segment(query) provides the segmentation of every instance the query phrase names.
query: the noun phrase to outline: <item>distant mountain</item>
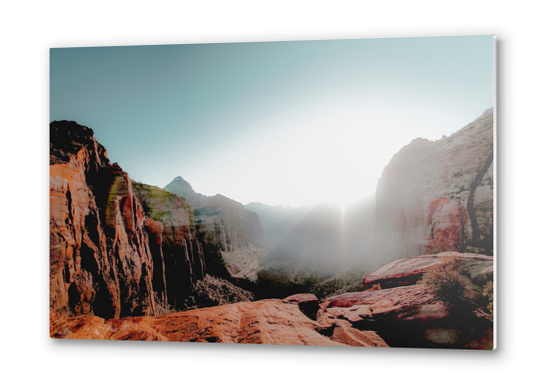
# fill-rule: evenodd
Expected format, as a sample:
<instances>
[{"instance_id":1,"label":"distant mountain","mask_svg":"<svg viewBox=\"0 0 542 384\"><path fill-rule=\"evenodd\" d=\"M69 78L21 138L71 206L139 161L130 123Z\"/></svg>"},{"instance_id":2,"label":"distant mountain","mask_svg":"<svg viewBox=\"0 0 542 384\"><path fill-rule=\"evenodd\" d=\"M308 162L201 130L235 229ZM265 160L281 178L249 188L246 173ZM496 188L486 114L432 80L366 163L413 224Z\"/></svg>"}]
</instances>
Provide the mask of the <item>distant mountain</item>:
<instances>
[{"instance_id":1,"label":"distant mountain","mask_svg":"<svg viewBox=\"0 0 542 384\"><path fill-rule=\"evenodd\" d=\"M179 176L174 179L166 186L162 189L175 194L182 197L190 203L193 201L196 196L202 197L204 196L200 194L196 194L191 185L181 177Z\"/></svg>"},{"instance_id":2,"label":"distant mountain","mask_svg":"<svg viewBox=\"0 0 542 384\"><path fill-rule=\"evenodd\" d=\"M179 176L167 185L163 189L186 199L193 209L197 228L201 239L208 248L207 252L213 252L211 248L216 248L215 253L219 252L225 261L229 272L232 277L246 278L252 280L256 280L256 272L259 267L258 260L266 254L265 250L268 245L257 214L248 210L240 203L219 194L212 196L206 196L195 192L189 183Z\"/></svg>"}]
</instances>

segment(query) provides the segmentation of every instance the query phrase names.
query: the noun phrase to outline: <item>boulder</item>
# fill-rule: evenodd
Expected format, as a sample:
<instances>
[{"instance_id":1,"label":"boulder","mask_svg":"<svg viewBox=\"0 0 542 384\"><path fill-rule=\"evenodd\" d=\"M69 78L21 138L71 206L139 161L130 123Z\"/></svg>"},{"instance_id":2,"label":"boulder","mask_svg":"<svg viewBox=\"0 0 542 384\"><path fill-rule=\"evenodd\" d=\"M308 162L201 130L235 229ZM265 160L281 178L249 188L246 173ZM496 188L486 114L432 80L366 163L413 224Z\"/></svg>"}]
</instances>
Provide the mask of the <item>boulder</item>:
<instances>
[{"instance_id":1,"label":"boulder","mask_svg":"<svg viewBox=\"0 0 542 384\"><path fill-rule=\"evenodd\" d=\"M284 303L290 303L298 305L298 306L302 313L303 313L311 319L316 320L317 314L320 308L319 305L319 301L317 297L313 294L298 294L287 297L281 301Z\"/></svg>"}]
</instances>

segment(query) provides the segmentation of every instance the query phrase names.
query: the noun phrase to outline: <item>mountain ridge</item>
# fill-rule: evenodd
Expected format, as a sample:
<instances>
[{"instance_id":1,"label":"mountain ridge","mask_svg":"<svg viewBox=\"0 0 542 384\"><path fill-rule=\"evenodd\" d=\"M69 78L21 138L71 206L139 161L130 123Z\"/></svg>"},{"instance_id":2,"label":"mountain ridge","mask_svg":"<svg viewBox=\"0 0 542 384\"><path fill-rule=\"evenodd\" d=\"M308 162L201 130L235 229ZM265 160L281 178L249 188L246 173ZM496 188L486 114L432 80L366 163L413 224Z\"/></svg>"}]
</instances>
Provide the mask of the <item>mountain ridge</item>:
<instances>
[{"instance_id":1,"label":"mountain ridge","mask_svg":"<svg viewBox=\"0 0 542 384\"><path fill-rule=\"evenodd\" d=\"M266 256L269 245L257 214L248 210L240 203L223 195L206 196L195 192L189 182L178 176L163 189L186 199L194 211L196 226L204 243L215 249L216 256L225 260L230 277L243 278L253 281L257 278L256 272L260 267L260 262Z\"/></svg>"}]
</instances>

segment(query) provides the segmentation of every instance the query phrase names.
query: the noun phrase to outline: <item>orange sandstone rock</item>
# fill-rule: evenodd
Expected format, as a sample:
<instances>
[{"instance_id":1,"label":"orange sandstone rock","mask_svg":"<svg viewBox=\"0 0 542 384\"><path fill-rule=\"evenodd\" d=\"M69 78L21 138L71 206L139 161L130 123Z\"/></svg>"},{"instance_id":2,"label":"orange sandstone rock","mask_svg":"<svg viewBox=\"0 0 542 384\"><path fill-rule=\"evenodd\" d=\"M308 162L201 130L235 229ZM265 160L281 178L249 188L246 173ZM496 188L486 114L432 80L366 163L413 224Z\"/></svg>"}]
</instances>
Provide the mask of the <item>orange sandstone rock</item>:
<instances>
[{"instance_id":1,"label":"orange sandstone rock","mask_svg":"<svg viewBox=\"0 0 542 384\"><path fill-rule=\"evenodd\" d=\"M329 338L323 334L319 323L306 317L296 305L287 304L275 299L255 302L239 303L201 309L155 317L134 317L106 320L93 316L85 316L68 319L57 315L51 316L51 337L58 338L126 340L239 343L261 344L345 346L345 345L386 347L386 343L373 332L364 333L353 329L346 324L341 324L339 328L333 331L333 335Z\"/></svg>"},{"instance_id":2,"label":"orange sandstone rock","mask_svg":"<svg viewBox=\"0 0 542 384\"><path fill-rule=\"evenodd\" d=\"M128 316L155 315L168 306L168 297L178 297L180 290L189 290L195 279L203 278L205 267L201 245L195 240L190 231L190 215L185 204L179 197L176 207L174 223L168 222L164 225L158 220L152 220L148 217L129 177L117 164L110 164L104 147L95 140L91 129L70 121L51 122L50 130L50 310L73 315L95 315L105 318ZM171 283L170 292L166 283L166 261L172 258L182 271L174 270L179 290ZM155 201L147 201L157 211L162 207Z\"/></svg>"},{"instance_id":3,"label":"orange sandstone rock","mask_svg":"<svg viewBox=\"0 0 542 384\"><path fill-rule=\"evenodd\" d=\"M470 273L471 278L488 280L492 276L493 260L493 256L482 255L469 253L449 252L443 252L443 253L406 258L397 260L386 265L374 272L363 277L363 286L370 287L379 286L385 288L389 288L397 286L412 285L422 278L424 272L430 267L441 262L444 257L455 257L460 259L463 266Z\"/></svg>"}]
</instances>

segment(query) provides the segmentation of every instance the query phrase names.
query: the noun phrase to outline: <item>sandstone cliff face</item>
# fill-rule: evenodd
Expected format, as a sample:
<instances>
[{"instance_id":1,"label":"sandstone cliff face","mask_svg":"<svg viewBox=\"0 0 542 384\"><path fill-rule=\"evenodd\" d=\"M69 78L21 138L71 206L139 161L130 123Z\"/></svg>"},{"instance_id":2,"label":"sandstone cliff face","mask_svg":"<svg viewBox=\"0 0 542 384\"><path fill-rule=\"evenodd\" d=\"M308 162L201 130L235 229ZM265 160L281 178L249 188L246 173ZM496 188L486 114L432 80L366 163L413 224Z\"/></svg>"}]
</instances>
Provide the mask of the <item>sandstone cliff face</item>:
<instances>
[{"instance_id":1,"label":"sandstone cliff face","mask_svg":"<svg viewBox=\"0 0 542 384\"><path fill-rule=\"evenodd\" d=\"M152 255L149 246L149 236L145 228L145 216L141 205L133 193L129 177L115 164L111 165L106 155L106 150L94 140L92 130L72 122L51 122L50 134L50 305L53 310L78 314L95 314L106 318L133 315L154 315L156 303L164 300L164 291L158 282L164 283L163 276L154 276Z\"/></svg>"},{"instance_id":2,"label":"sandstone cliff face","mask_svg":"<svg viewBox=\"0 0 542 384\"><path fill-rule=\"evenodd\" d=\"M192 289L197 282L203 280L205 276L206 266L202 246L196 238L193 214L191 208L183 198L156 187L138 183L133 183L133 190L143 207L145 212L149 217L146 222L149 230L159 222L161 228L156 232L161 234L160 244L164 262L160 266L160 260L156 259L155 269L158 275L165 275L168 302L175 307L180 307L182 301ZM158 239L158 235L152 237ZM158 251L158 244L155 243Z\"/></svg>"},{"instance_id":3,"label":"sandstone cliff face","mask_svg":"<svg viewBox=\"0 0 542 384\"><path fill-rule=\"evenodd\" d=\"M50 306L53 311L79 315L92 314L105 318L129 316L155 315L171 304L175 305L190 292L196 282L203 279L205 274L205 261L201 244L195 239L192 213L183 199L157 188L132 182L117 164L110 164L105 149L94 139L92 130L72 121L51 122L50 131Z\"/></svg>"},{"instance_id":4,"label":"sandstone cliff face","mask_svg":"<svg viewBox=\"0 0 542 384\"><path fill-rule=\"evenodd\" d=\"M377 186L376 202L375 252L382 260L381 265L398 258L449 251L472 252L492 255L493 249L493 110L489 109L475 121L452 135L433 142L421 139L416 139L396 154L385 169Z\"/></svg>"},{"instance_id":5,"label":"sandstone cliff face","mask_svg":"<svg viewBox=\"0 0 542 384\"><path fill-rule=\"evenodd\" d=\"M225 261L231 276L254 280L256 271L259 267L259 259L266 245L264 233L257 214L246 209L242 204L219 194L212 196L205 196L195 192L189 183L181 177L177 177L163 189L186 199L194 211L196 226L203 242L209 246L217 247Z\"/></svg>"}]
</instances>

